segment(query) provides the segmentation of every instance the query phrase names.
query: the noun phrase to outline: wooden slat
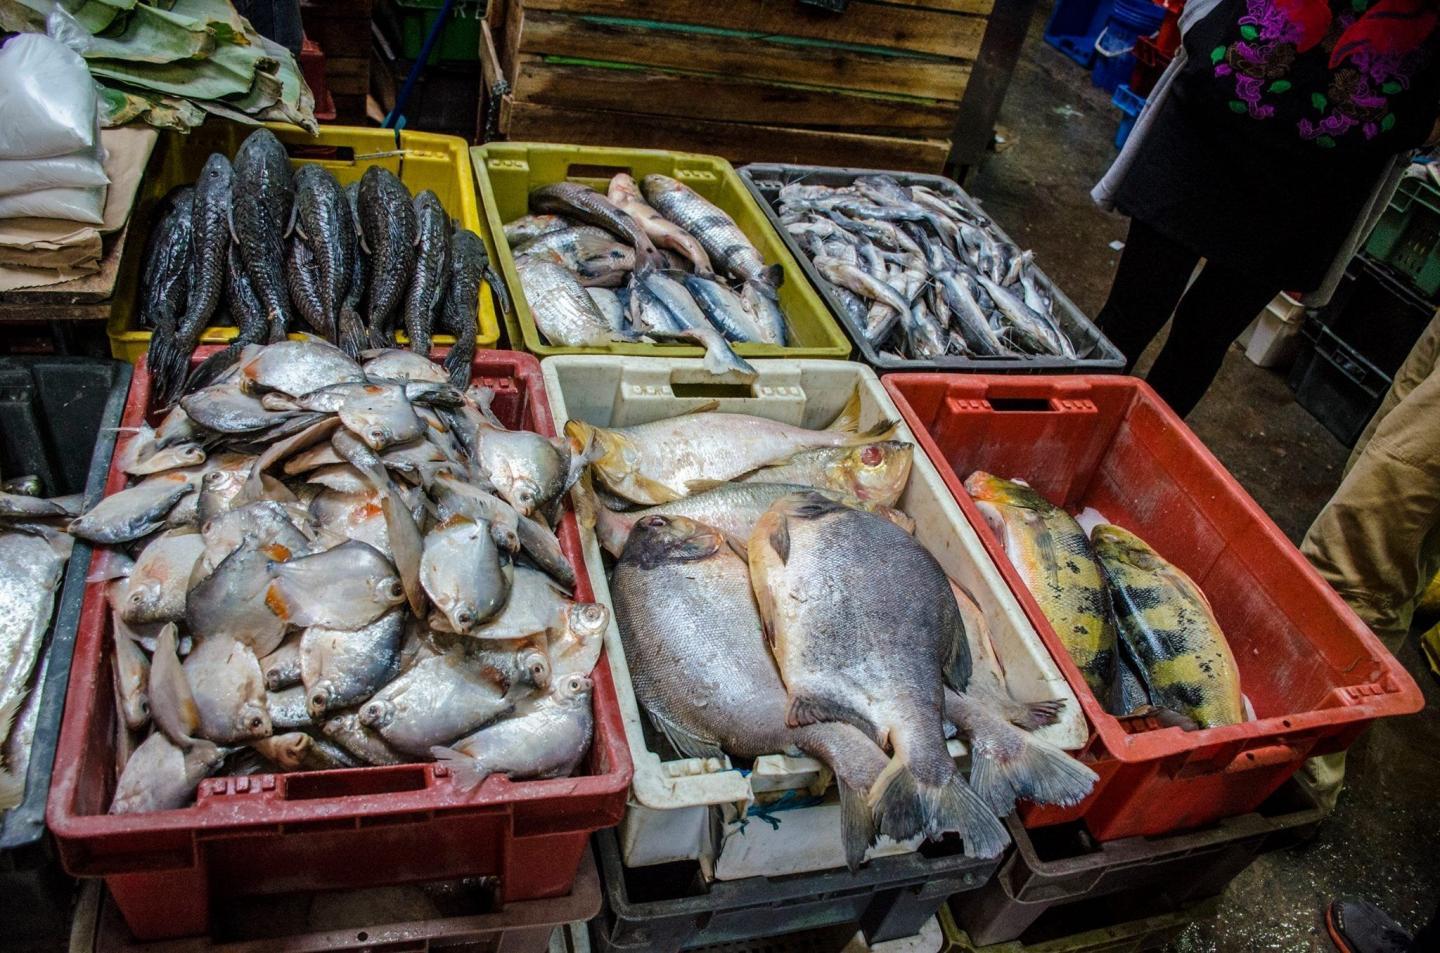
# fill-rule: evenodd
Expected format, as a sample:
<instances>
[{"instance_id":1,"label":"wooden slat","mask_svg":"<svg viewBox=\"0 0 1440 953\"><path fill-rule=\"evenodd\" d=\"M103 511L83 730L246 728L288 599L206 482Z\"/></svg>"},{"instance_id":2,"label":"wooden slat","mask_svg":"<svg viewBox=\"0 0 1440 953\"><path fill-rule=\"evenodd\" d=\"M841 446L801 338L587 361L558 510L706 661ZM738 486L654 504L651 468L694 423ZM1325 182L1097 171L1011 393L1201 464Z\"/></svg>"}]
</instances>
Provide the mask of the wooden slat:
<instances>
[{"instance_id":1,"label":"wooden slat","mask_svg":"<svg viewBox=\"0 0 1440 953\"><path fill-rule=\"evenodd\" d=\"M932 172L941 172L949 147L945 140L913 139L806 130L764 125L750 125L641 114L581 110L515 101L507 96L501 111L501 126L510 140L559 142L581 145L605 145L701 152L721 155L735 163L761 161L850 166Z\"/></svg>"},{"instance_id":2,"label":"wooden slat","mask_svg":"<svg viewBox=\"0 0 1440 953\"><path fill-rule=\"evenodd\" d=\"M721 4L708 0L516 0L523 9L608 16L710 27L892 49L972 60L979 52L986 24L984 16L966 15L852 0L841 15L796 3L778 3L773 0L730 0Z\"/></svg>"},{"instance_id":3,"label":"wooden slat","mask_svg":"<svg viewBox=\"0 0 1440 953\"><path fill-rule=\"evenodd\" d=\"M819 88L782 85L713 74L551 63L537 57L523 56L519 60L518 77L512 91L516 101L564 107L622 112L640 108L649 114L740 123L858 131L877 134L937 138L949 136L959 103L863 95Z\"/></svg>"},{"instance_id":4,"label":"wooden slat","mask_svg":"<svg viewBox=\"0 0 1440 953\"><path fill-rule=\"evenodd\" d=\"M327 57L356 57L369 55L372 42L368 21L323 19L316 22L307 19L304 24L306 35L320 45Z\"/></svg>"},{"instance_id":5,"label":"wooden slat","mask_svg":"<svg viewBox=\"0 0 1440 953\"><path fill-rule=\"evenodd\" d=\"M996 0L884 0L885 4L894 6L915 7L925 8L950 13L988 15L994 10Z\"/></svg>"},{"instance_id":6,"label":"wooden slat","mask_svg":"<svg viewBox=\"0 0 1440 953\"><path fill-rule=\"evenodd\" d=\"M511 53L542 54L710 72L746 78L807 84L956 101L961 99L969 78L972 64L962 61L893 56L773 42L760 38L717 37L711 34L656 30L631 23L616 23L537 10L524 13L517 40L512 40ZM501 63L511 62L501 50Z\"/></svg>"}]
</instances>

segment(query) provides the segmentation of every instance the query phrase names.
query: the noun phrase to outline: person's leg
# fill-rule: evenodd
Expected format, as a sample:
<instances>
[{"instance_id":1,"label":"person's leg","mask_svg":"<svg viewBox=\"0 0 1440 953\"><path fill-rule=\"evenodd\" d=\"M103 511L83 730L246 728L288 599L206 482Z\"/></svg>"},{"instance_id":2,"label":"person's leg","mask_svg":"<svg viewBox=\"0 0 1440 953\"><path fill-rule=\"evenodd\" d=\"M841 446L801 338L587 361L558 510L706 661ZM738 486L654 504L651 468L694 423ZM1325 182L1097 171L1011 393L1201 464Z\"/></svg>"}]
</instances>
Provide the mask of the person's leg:
<instances>
[{"instance_id":1,"label":"person's leg","mask_svg":"<svg viewBox=\"0 0 1440 953\"><path fill-rule=\"evenodd\" d=\"M1430 919L1415 935L1412 942L1412 950L1416 953L1440 950L1440 903L1438 903Z\"/></svg>"},{"instance_id":2,"label":"person's leg","mask_svg":"<svg viewBox=\"0 0 1440 953\"><path fill-rule=\"evenodd\" d=\"M1440 313L1437 313L1420 337L1405 361L1397 372L1380 406L1367 425L1346 463L1342 476L1352 469L1380 423L1416 385L1428 377L1435 368L1440 357Z\"/></svg>"},{"instance_id":3,"label":"person's leg","mask_svg":"<svg viewBox=\"0 0 1440 953\"><path fill-rule=\"evenodd\" d=\"M1153 338L1170 318L1199 259L1198 255L1136 218L1131 224L1107 301L1096 320L1098 328L1125 355L1127 374Z\"/></svg>"},{"instance_id":4,"label":"person's leg","mask_svg":"<svg viewBox=\"0 0 1440 953\"><path fill-rule=\"evenodd\" d=\"M1440 338L1439 318L1430 325L1396 381L1406 380L1406 391L1376 423L1373 433L1335 493L1307 532L1300 550L1391 651L1396 651L1408 632L1416 603L1424 588L1440 569L1440 374L1435 373L1436 340ZM1309 759L1303 773L1313 790L1332 808L1344 778L1344 753Z\"/></svg>"},{"instance_id":5,"label":"person's leg","mask_svg":"<svg viewBox=\"0 0 1440 953\"><path fill-rule=\"evenodd\" d=\"M1176 310L1168 339L1145 379L1180 417L1186 416L1202 398L1220 368L1229 345L1282 289L1270 281L1255 279L1233 269L1208 262L1184 296Z\"/></svg>"}]
</instances>

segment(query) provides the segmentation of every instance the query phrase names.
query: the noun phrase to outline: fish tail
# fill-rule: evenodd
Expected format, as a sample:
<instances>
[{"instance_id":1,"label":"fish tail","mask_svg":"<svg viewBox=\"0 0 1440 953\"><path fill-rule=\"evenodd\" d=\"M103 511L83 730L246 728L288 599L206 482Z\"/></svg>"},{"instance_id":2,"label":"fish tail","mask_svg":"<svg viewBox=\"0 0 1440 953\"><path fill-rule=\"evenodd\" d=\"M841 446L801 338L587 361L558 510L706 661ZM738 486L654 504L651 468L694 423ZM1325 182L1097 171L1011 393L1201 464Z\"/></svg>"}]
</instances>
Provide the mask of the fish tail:
<instances>
[{"instance_id":1,"label":"fish tail","mask_svg":"<svg viewBox=\"0 0 1440 953\"><path fill-rule=\"evenodd\" d=\"M5 768L0 768L0 811L7 811L18 806L23 800L25 788L24 781Z\"/></svg>"},{"instance_id":2,"label":"fish tail","mask_svg":"<svg viewBox=\"0 0 1440 953\"><path fill-rule=\"evenodd\" d=\"M358 312L348 305L343 305L340 310L338 319L337 344L343 352L353 359L358 359L362 351L366 350L370 344L368 330Z\"/></svg>"},{"instance_id":3,"label":"fish tail","mask_svg":"<svg viewBox=\"0 0 1440 953\"><path fill-rule=\"evenodd\" d=\"M917 784L918 797L926 818L925 831L933 837L948 831L958 833L965 841L966 853L973 857L988 858L1000 856L1009 842L1009 835L990 808L965 781L957 771L941 784Z\"/></svg>"},{"instance_id":4,"label":"fish tail","mask_svg":"<svg viewBox=\"0 0 1440 953\"><path fill-rule=\"evenodd\" d=\"M861 404L860 391L858 386L840 412L825 430L843 433L855 433L859 430L861 410Z\"/></svg>"},{"instance_id":5,"label":"fish tail","mask_svg":"<svg viewBox=\"0 0 1440 953\"><path fill-rule=\"evenodd\" d=\"M225 348L209 356L193 369L185 380L183 392L192 392L208 385L233 364L246 344L240 341L236 341Z\"/></svg>"},{"instance_id":6,"label":"fish tail","mask_svg":"<svg viewBox=\"0 0 1440 953\"><path fill-rule=\"evenodd\" d=\"M182 349L174 336L157 334L152 339L147 358L147 364L154 382L155 398L158 406L167 406L180 394L186 374L186 365L189 355Z\"/></svg>"},{"instance_id":7,"label":"fish tail","mask_svg":"<svg viewBox=\"0 0 1440 953\"><path fill-rule=\"evenodd\" d=\"M453 779L455 787L462 791L471 791L480 786L491 772L484 768L478 760L455 750L441 746L435 746L430 749L430 753L440 765L444 765Z\"/></svg>"},{"instance_id":8,"label":"fish tail","mask_svg":"<svg viewBox=\"0 0 1440 953\"><path fill-rule=\"evenodd\" d=\"M1043 739L1030 735L1007 723L1003 723L1013 736L1008 743L995 745L974 745L970 782L976 793L998 813L1008 813L1018 798L1040 804L1070 806L1080 802L1089 794L1098 778L1094 771Z\"/></svg>"},{"instance_id":9,"label":"fish tail","mask_svg":"<svg viewBox=\"0 0 1440 953\"><path fill-rule=\"evenodd\" d=\"M849 785L842 779L837 779L841 809L841 824L842 842L848 869L854 874L864 862L866 852L877 836L875 818L867 802L865 792Z\"/></svg>"},{"instance_id":10,"label":"fish tail","mask_svg":"<svg viewBox=\"0 0 1440 953\"><path fill-rule=\"evenodd\" d=\"M892 757L871 786L867 799L878 831L898 841L907 839L923 832L926 827L925 811L920 799L916 778L906 764L897 757Z\"/></svg>"}]
</instances>

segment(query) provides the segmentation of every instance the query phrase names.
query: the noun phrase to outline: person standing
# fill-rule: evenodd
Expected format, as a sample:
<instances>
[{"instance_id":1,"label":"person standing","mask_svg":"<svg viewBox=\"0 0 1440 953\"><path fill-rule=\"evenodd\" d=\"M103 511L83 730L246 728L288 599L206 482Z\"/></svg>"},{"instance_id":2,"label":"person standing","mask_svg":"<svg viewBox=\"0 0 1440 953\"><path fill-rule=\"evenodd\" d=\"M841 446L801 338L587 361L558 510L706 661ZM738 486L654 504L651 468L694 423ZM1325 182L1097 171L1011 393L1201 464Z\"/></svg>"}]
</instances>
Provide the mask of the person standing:
<instances>
[{"instance_id":1,"label":"person standing","mask_svg":"<svg viewBox=\"0 0 1440 953\"><path fill-rule=\"evenodd\" d=\"M1193 409L1213 380L1232 341L1280 290L1309 292L1324 284L1335 259L1348 259L1388 200L1407 152L1425 142L1440 113L1440 7L1436 0L1190 0L1181 18L1182 46L1156 86L1122 152L1091 195L1102 207L1120 210L1133 220L1112 288L1096 323L1127 357L1127 372L1174 313L1170 334L1146 379L1182 417ZM1191 284L1192 272L1203 257L1205 265Z\"/></svg>"}]
</instances>

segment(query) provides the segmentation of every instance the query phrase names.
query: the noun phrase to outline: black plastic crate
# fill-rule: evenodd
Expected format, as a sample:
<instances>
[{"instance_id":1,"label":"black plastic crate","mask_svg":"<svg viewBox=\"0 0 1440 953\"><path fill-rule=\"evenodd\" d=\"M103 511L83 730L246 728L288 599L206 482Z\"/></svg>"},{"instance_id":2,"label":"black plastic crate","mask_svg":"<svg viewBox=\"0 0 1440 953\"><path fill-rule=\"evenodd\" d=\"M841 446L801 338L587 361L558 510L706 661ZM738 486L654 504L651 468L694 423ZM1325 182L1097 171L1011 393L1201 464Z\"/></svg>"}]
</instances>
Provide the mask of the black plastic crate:
<instances>
[{"instance_id":1,"label":"black plastic crate","mask_svg":"<svg viewBox=\"0 0 1440 953\"><path fill-rule=\"evenodd\" d=\"M774 203L782 186L795 182L836 187L848 185L859 176L882 173L878 170L780 164L753 163L740 168L738 173L774 228L800 264L811 284L820 292L832 314L855 345L863 362L881 371L949 371L983 373L1120 373L1126 358L1049 278L1036 268L1037 281L1054 297L1054 315L1077 349L1078 358L1036 356L983 358L948 355L934 360L913 360L882 354L866 338L847 313L832 285L818 273L804 247L782 226ZM956 200L980 214L985 215L957 183L941 176L893 171L883 171L904 185L920 184ZM1008 242L1008 236L992 221L993 232Z\"/></svg>"},{"instance_id":2,"label":"black plastic crate","mask_svg":"<svg viewBox=\"0 0 1440 953\"><path fill-rule=\"evenodd\" d=\"M1353 448L1383 399L1393 380L1341 339L1329 328L1313 319L1308 319L1302 328L1300 351L1288 377L1288 384L1298 402L1345 446Z\"/></svg>"},{"instance_id":3,"label":"black plastic crate","mask_svg":"<svg viewBox=\"0 0 1440 953\"><path fill-rule=\"evenodd\" d=\"M1436 313L1436 305L1423 298L1387 265L1372 260L1362 254L1353 259L1331 303L1315 313L1316 320L1327 327L1343 342L1384 374L1393 378L1424 330Z\"/></svg>"},{"instance_id":4,"label":"black plastic crate","mask_svg":"<svg viewBox=\"0 0 1440 953\"><path fill-rule=\"evenodd\" d=\"M1298 843L1315 833L1327 813L1293 780L1270 797L1257 812L1222 820L1199 830L1153 838L1138 837L1098 843L1089 838L1080 822L1027 831L1014 817L1006 821L1015 845L994 878L982 888L954 898L950 904L955 920L977 947L1010 941L1030 934L1037 923L1057 921L1072 928L1083 905L1101 898L1135 898L1147 913L1179 910L1196 901L1217 895L1261 854Z\"/></svg>"},{"instance_id":5,"label":"black plastic crate","mask_svg":"<svg viewBox=\"0 0 1440 953\"><path fill-rule=\"evenodd\" d=\"M593 924L592 934L600 951L665 953L808 931L841 949L858 927L872 943L916 934L951 895L978 888L991 878L1000 859L981 860L964 856L957 838L923 845L917 852L872 860L854 874L842 869L777 877L754 877L741 880L705 883L695 862L625 869L613 830L599 832L595 839L607 909Z\"/></svg>"},{"instance_id":6,"label":"black plastic crate","mask_svg":"<svg viewBox=\"0 0 1440 953\"><path fill-rule=\"evenodd\" d=\"M102 496L131 375L131 366L122 362L78 357L0 357L0 473L7 477L33 473L40 476L46 496L83 493L88 506ZM22 803L0 816L0 904L6 911L6 937L62 938L68 934L73 884L63 875L46 832L45 811L91 548L86 543L75 541L42 652L49 656Z\"/></svg>"}]
</instances>

